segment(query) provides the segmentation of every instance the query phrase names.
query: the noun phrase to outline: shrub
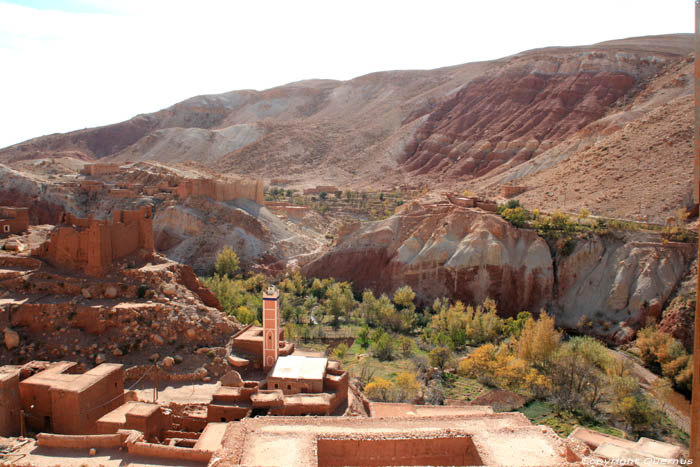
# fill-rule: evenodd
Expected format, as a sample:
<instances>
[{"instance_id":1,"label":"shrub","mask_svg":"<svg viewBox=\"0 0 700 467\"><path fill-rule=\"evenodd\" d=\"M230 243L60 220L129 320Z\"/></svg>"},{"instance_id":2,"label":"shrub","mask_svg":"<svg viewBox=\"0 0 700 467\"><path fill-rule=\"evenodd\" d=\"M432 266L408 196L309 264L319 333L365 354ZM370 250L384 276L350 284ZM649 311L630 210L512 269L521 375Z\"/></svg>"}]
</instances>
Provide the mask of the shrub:
<instances>
[{"instance_id":1,"label":"shrub","mask_svg":"<svg viewBox=\"0 0 700 467\"><path fill-rule=\"evenodd\" d=\"M387 334L384 334L380 337L372 344L371 349L374 356L378 359L382 361L386 361L393 360L395 351L394 346L394 341L392 337Z\"/></svg>"},{"instance_id":2,"label":"shrub","mask_svg":"<svg viewBox=\"0 0 700 467\"><path fill-rule=\"evenodd\" d=\"M402 336L398 339L398 343L401 354L404 358L409 358L413 356L415 352L416 348L415 342L410 337Z\"/></svg>"},{"instance_id":3,"label":"shrub","mask_svg":"<svg viewBox=\"0 0 700 467\"><path fill-rule=\"evenodd\" d=\"M443 347L437 347L429 352L429 360L431 365L440 369L444 369L452 357L452 353L449 348Z\"/></svg>"},{"instance_id":4,"label":"shrub","mask_svg":"<svg viewBox=\"0 0 700 467\"><path fill-rule=\"evenodd\" d=\"M346 343L340 343L333 351L333 356L339 360L342 361L346 356L349 349Z\"/></svg>"},{"instance_id":5,"label":"shrub","mask_svg":"<svg viewBox=\"0 0 700 467\"><path fill-rule=\"evenodd\" d=\"M511 209L512 208L505 209L501 212L501 216L506 220L516 227L521 227L525 226L530 218L529 213L524 209L520 207L516 207Z\"/></svg>"},{"instance_id":6,"label":"shrub","mask_svg":"<svg viewBox=\"0 0 700 467\"><path fill-rule=\"evenodd\" d=\"M388 402L393 400L395 388L393 383L385 378L377 377L367 384L364 391L366 396L371 400L376 401Z\"/></svg>"},{"instance_id":7,"label":"shrub","mask_svg":"<svg viewBox=\"0 0 700 467\"><path fill-rule=\"evenodd\" d=\"M235 251L230 246L225 246L217 255L215 266L215 269L218 274L224 276L231 278L238 272L240 264L239 259Z\"/></svg>"},{"instance_id":8,"label":"shrub","mask_svg":"<svg viewBox=\"0 0 700 467\"><path fill-rule=\"evenodd\" d=\"M359 332L357 339L358 343L359 344L361 348L366 349L368 348L370 344L370 340L369 329L367 325L365 325Z\"/></svg>"}]
</instances>

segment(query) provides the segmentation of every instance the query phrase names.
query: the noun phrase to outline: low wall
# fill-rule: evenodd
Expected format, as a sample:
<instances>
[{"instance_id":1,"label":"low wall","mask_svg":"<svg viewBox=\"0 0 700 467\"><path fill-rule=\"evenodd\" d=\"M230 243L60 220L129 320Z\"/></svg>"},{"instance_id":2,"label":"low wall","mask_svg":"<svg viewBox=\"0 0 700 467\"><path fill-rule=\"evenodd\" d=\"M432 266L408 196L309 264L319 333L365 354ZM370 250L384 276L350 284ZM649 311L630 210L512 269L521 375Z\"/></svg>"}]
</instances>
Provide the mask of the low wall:
<instances>
[{"instance_id":1,"label":"low wall","mask_svg":"<svg viewBox=\"0 0 700 467\"><path fill-rule=\"evenodd\" d=\"M329 412L332 413L340 406L347 401L349 385L349 375L346 371L328 369L324 381L324 385L326 390L332 389L334 391L330 403Z\"/></svg>"},{"instance_id":2,"label":"low wall","mask_svg":"<svg viewBox=\"0 0 700 467\"><path fill-rule=\"evenodd\" d=\"M208 463L213 453L196 449L161 445L141 442L137 442L132 444L128 445L128 450L129 454L177 460L183 460Z\"/></svg>"},{"instance_id":3,"label":"low wall","mask_svg":"<svg viewBox=\"0 0 700 467\"><path fill-rule=\"evenodd\" d=\"M470 437L459 437L439 438L364 439L317 439L318 467L330 467L351 465L361 467L425 465L440 466L471 466L484 465Z\"/></svg>"},{"instance_id":4,"label":"low wall","mask_svg":"<svg viewBox=\"0 0 700 467\"><path fill-rule=\"evenodd\" d=\"M84 435L67 435L44 433L37 434L37 445L41 446L57 448L87 449L92 448L116 448L121 447L123 442L120 434Z\"/></svg>"}]
</instances>

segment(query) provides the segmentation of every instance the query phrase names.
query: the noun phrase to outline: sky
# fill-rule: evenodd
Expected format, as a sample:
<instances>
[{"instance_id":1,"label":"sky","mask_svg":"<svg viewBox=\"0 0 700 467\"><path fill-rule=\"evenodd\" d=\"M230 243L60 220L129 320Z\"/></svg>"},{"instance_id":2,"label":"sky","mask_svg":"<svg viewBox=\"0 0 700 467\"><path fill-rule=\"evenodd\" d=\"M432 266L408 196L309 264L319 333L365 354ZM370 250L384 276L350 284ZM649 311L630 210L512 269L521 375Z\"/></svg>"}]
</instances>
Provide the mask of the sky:
<instances>
[{"instance_id":1,"label":"sky","mask_svg":"<svg viewBox=\"0 0 700 467\"><path fill-rule=\"evenodd\" d=\"M351 1L181 0L0 0L0 148L42 135L120 122L139 114L157 111L190 97L242 89L261 90L299 80L317 78L345 80L371 72L401 69L428 69L482 60L494 59L537 47L579 45L634 36L694 32L694 3L690 0L586 0L521 1L489 0L355 0Z\"/></svg>"}]
</instances>

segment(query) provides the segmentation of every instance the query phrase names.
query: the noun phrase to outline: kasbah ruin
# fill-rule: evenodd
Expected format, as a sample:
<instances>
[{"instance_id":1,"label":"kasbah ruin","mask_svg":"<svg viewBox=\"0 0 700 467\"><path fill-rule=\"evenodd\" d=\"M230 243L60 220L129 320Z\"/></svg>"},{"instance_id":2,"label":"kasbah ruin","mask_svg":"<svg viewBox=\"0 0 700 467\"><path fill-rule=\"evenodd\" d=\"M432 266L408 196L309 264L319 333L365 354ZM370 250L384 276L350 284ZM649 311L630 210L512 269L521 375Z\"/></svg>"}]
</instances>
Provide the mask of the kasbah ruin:
<instances>
[{"instance_id":1,"label":"kasbah ruin","mask_svg":"<svg viewBox=\"0 0 700 467\"><path fill-rule=\"evenodd\" d=\"M688 465L700 463L700 364L700 315L697 311L700 192L700 33L700 2L696 2L697 34L672 34L528 51L500 59L431 70L378 72L347 81L307 80L263 91L244 91L192 98L166 109L112 125L41 137L0 149L0 467L72 467L278 467Z\"/></svg>"}]
</instances>

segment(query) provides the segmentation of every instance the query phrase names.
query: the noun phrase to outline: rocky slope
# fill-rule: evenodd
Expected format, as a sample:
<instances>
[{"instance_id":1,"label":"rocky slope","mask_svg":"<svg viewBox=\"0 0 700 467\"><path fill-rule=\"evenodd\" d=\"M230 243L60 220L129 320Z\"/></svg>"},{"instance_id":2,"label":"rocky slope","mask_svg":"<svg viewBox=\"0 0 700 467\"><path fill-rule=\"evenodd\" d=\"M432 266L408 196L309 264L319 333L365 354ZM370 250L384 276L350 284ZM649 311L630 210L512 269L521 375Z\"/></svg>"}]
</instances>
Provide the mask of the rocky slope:
<instances>
[{"instance_id":1,"label":"rocky slope","mask_svg":"<svg viewBox=\"0 0 700 467\"><path fill-rule=\"evenodd\" d=\"M603 237L591 234L577 239L573 253L562 257L533 231L515 228L496 215L479 210L442 204L426 205L413 203L388 219L356 226L346 231L334 248L302 270L309 276L329 276L354 282L357 287L390 293L405 284L410 285L425 303L442 296L472 304L490 297L497 300L501 315L512 316L523 310L537 312L543 307L555 316L560 326L597 335L615 342L624 342L650 318L658 321L663 307L686 273L695 253L694 245L663 242L649 234L609 234Z\"/></svg>"},{"instance_id":2,"label":"rocky slope","mask_svg":"<svg viewBox=\"0 0 700 467\"><path fill-rule=\"evenodd\" d=\"M644 90L623 106L612 109L607 116L591 123L573 136L521 164L508 163L480 178L461 187L495 197L505 182L527 187L527 191L517 197L527 207L550 211L556 208L575 213L583 206L595 214L611 217L635 219L663 223L679 208L692 206L692 174L693 160L692 136L693 94L693 61L689 59L675 63L650 81Z\"/></svg>"},{"instance_id":3,"label":"rocky slope","mask_svg":"<svg viewBox=\"0 0 700 467\"><path fill-rule=\"evenodd\" d=\"M81 362L89 367L106 360L133 365L145 364L156 353L158 358L180 355L181 368L204 365L208 372L220 370L209 358L195 356L195 349L202 347L224 348L230 337L242 326L237 321L217 309L220 305L211 292L202 286L190 267L172 262L159 255L142 251L124 260L120 268L104 277L94 278L55 269L41 260L29 256L28 251L46 238L49 227L38 227L31 230L29 234L16 237L29 248L21 253L3 252L0 256L0 329L4 330L4 345L0 345L0 361L15 364L33 360L57 360L64 359ZM164 365L172 365L173 358Z\"/></svg>"},{"instance_id":4,"label":"rocky slope","mask_svg":"<svg viewBox=\"0 0 700 467\"><path fill-rule=\"evenodd\" d=\"M530 160L539 160L537 172L556 165L627 123L637 120L688 92L690 85L679 68L691 57L692 35L681 34L627 39L586 46L532 50L501 59L424 71L396 71L375 73L346 81L308 80L263 91L239 91L189 99L163 110L114 125L37 138L0 151L0 162L64 156L92 159L105 157L120 160L198 161L219 171L262 176L295 187L331 182L344 187L386 187L404 183L434 186L454 186L477 177L486 177L519 167ZM674 161L659 159L654 168L662 176L676 177L677 157L687 158L688 135L679 133ZM484 182L469 183L480 190L489 190L505 179L520 180L528 174L512 173ZM559 174L552 173L549 178L523 180L540 190L532 194L546 199L549 185ZM616 154L624 162L639 154L638 149L622 147ZM612 166L605 176L612 179L625 175L625 167ZM683 105L677 112L681 125L689 118L689 110ZM690 178L687 173L676 181L686 185ZM564 174L571 174L577 165L569 164ZM663 211L653 201L650 210ZM602 197L599 192L582 198Z\"/></svg>"},{"instance_id":5,"label":"rocky slope","mask_svg":"<svg viewBox=\"0 0 700 467\"><path fill-rule=\"evenodd\" d=\"M217 202L207 199L190 198L181 203L174 203L160 208L154 216L154 231L156 242L156 249L174 260L190 265L200 271L207 271L212 268L219 250L224 246L230 246L234 248L246 269L257 264L267 269L278 270L290 265L302 265L306 263L310 254L322 247L325 242L320 232L283 222L267 209L247 200L239 200L232 202ZM311 210L307 216L319 216Z\"/></svg>"}]
</instances>

